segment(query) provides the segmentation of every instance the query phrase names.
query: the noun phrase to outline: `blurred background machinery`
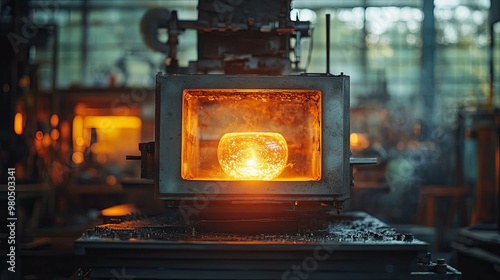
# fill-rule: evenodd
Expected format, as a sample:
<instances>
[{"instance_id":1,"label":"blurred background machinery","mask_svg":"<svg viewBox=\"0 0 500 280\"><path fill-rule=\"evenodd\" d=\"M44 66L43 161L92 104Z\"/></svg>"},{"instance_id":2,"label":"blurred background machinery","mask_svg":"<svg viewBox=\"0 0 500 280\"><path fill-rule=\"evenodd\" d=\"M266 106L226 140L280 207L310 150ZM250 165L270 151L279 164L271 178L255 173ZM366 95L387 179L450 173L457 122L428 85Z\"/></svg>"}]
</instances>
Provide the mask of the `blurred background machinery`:
<instances>
[{"instance_id":1,"label":"blurred background machinery","mask_svg":"<svg viewBox=\"0 0 500 280\"><path fill-rule=\"evenodd\" d=\"M189 21L179 19L176 10L170 12L166 9L159 8L148 10L144 15L141 21L141 32L146 45L152 49L167 55L166 68L166 73L212 73L235 74L260 74L279 75L292 72L299 73L305 70L298 68L302 57L301 40L310 36L312 27L309 21L300 21L297 13L295 18L290 18L291 1L198 1L197 9L198 13L197 20ZM181 38L180 34L187 29L197 30L197 60L189 62L188 67L179 67L177 50L177 46ZM159 28L167 28L168 41L163 42L158 39L157 33ZM293 51L294 61L291 61L290 56ZM291 45L292 38L296 44Z\"/></svg>"}]
</instances>

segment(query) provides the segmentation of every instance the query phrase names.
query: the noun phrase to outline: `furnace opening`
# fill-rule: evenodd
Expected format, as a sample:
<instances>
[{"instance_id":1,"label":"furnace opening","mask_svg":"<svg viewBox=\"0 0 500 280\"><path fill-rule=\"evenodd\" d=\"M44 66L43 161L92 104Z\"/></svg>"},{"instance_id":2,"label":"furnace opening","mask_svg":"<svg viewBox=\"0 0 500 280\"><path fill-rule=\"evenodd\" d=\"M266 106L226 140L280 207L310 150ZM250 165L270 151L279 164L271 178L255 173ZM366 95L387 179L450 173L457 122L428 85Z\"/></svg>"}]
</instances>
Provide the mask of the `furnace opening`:
<instances>
[{"instance_id":1,"label":"furnace opening","mask_svg":"<svg viewBox=\"0 0 500 280\"><path fill-rule=\"evenodd\" d=\"M188 180L232 180L317 181L321 179L321 90L284 90L210 89L185 89L183 94L181 178ZM251 152L258 152L259 157L251 158ZM276 157L273 161L270 157Z\"/></svg>"}]
</instances>

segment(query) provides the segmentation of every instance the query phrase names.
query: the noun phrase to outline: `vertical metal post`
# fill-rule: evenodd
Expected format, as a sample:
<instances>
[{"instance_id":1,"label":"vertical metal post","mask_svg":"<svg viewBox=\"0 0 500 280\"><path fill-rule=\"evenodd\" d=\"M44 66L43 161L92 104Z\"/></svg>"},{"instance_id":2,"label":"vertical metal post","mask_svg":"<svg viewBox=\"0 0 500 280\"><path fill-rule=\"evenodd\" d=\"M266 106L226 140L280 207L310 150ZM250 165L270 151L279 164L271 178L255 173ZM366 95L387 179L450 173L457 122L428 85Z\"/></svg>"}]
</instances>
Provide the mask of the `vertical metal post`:
<instances>
[{"instance_id":1,"label":"vertical metal post","mask_svg":"<svg viewBox=\"0 0 500 280\"><path fill-rule=\"evenodd\" d=\"M364 11L363 16L363 23L362 36L363 36L361 44L362 44L361 55L362 74L366 77L368 71L367 53L368 49L367 44L367 39L366 39L368 34L366 25L367 21L366 19L367 17L367 0L363 0L363 7Z\"/></svg>"},{"instance_id":2,"label":"vertical metal post","mask_svg":"<svg viewBox=\"0 0 500 280\"><path fill-rule=\"evenodd\" d=\"M494 55L495 43L494 28L494 24L490 22L489 27L490 36L489 55L489 65L490 83L490 87L488 99L488 110L493 110L493 104L494 90L495 82L494 84L495 76L495 72Z\"/></svg>"},{"instance_id":3,"label":"vertical metal post","mask_svg":"<svg viewBox=\"0 0 500 280\"><path fill-rule=\"evenodd\" d=\"M177 11L171 11L171 18L168 24L168 37L167 44L169 47L169 51L168 58L166 66L166 72L170 74L176 74L179 72L178 65L177 54L178 36L179 32L178 27L178 20Z\"/></svg>"},{"instance_id":4,"label":"vertical metal post","mask_svg":"<svg viewBox=\"0 0 500 280\"><path fill-rule=\"evenodd\" d=\"M494 185L496 186L497 198L497 228L500 235L500 172L497 171L500 169L500 127L497 125L494 138L495 140L495 148L494 146L495 154L495 165L494 170L497 170L493 172L495 172Z\"/></svg>"},{"instance_id":5,"label":"vertical metal post","mask_svg":"<svg viewBox=\"0 0 500 280\"><path fill-rule=\"evenodd\" d=\"M500 2L492 0L490 1L489 16L489 22L488 20L489 26L490 37L489 54L489 64L490 84L490 88L488 100L488 109L492 111L494 106L493 102L495 91L494 93L495 87L495 63L494 59L495 40L494 27L500 20Z\"/></svg>"},{"instance_id":6,"label":"vertical metal post","mask_svg":"<svg viewBox=\"0 0 500 280\"><path fill-rule=\"evenodd\" d=\"M436 39L434 8L434 0L423 0L423 10L424 18L422 24L422 28L421 32L422 36L421 65L420 78L420 93L423 99L423 120L427 127L427 129L423 131L422 135L424 139L429 139L433 129L434 104L435 84L435 61Z\"/></svg>"},{"instance_id":7,"label":"vertical metal post","mask_svg":"<svg viewBox=\"0 0 500 280\"><path fill-rule=\"evenodd\" d=\"M329 74L330 74L330 14L326 14L326 73Z\"/></svg>"},{"instance_id":8,"label":"vertical metal post","mask_svg":"<svg viewBox=\"0 0 500 280\"><path fill-rule=\"evenodd\" d=\"M58 51L59 37L58 30L58 26L54 24L53 28L54 36L54 43L52 51L52 71L51 88L52 92L54 92L57 86L57 82L58 56L59 52Z\"/></svg>"},{"instance_id":9,"label":"vertical metal post","mask_svg":"<svg viewBox=\"0 0 500 280\"><path fill-rule=\"evenodd\" d=\"M83 0L82 5L82 30L81 53L81 76L84 84L87 79L88 67L88 62L87 64L88 58L88 24L89 0Z\"/></svg>"}]
</instances>

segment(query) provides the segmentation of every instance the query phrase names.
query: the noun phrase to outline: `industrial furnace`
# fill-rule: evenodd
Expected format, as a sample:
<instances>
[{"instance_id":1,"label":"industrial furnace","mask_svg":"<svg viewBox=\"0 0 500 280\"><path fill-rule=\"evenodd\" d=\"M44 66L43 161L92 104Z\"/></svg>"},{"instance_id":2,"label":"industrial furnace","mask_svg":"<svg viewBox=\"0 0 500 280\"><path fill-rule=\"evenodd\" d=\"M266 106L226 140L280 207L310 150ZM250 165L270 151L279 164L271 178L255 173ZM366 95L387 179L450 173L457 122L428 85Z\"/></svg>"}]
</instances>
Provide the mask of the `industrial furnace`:
<instances>
[{"instance_id":1,"label":"industrial furnace","mask_svg":"<svg viewBox=\"0 0 500 280\"><path fill-rule=\"evenodd\" d=\"M209 200L238 201L316 201L340 205L348 196L350 184L349 179L349 148L348 135L349 117L349 77L344 75L306 75L299 76L158 75L155 151L156 167L155 182L160 199L173 200L188 200L194 195L201 192L207 183L217 182L217 192Z\"/></svg>"}]
</instances>

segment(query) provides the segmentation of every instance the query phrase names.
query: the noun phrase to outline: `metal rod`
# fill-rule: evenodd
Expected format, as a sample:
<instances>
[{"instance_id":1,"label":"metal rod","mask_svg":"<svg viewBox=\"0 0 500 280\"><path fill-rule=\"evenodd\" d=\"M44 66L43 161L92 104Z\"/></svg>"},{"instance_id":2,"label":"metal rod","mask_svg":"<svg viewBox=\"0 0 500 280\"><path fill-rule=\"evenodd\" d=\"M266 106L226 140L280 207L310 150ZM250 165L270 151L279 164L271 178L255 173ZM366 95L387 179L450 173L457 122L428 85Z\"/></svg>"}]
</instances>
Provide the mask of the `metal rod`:
<instances>
[{"instance_id":1,"label":"metal rod","mask_svg":"<svg viewBox=\"0 0 500 280\"><path fill-rule=\"evenodd\" d=\"M326 73L329 74L330 72L330 14L326 14Z\"/></svg>"},{"instance_id":2,"label":"metal rod","mask_svg":"<svg viewBox=\"0 0 500 280\"><path fill-rule=\"evenodd\" d=\"M490 36L489 57L489 65L490 83L490 87L487 107L488 105L488 110L492 110L493 108L493 100L494 94L495 78L494 55L495 43L494 28L494 24L490 23Z\"/></svg>"},{"instance_id":3,"label":"metal rod","mask_svg":"<svg viewBox=\"0 0 500 280\"><path fill-rule=\"evenodd\" d=\"M367 23L367 0L363 0L363 24L362 33L363 35L361 53L361 60L363 75L366 77L368 70L367 54L368 50L367 42L366 38L368 38Z\"/></svg>"},{"instance_id":4,"label":"metal rod","mask_svg":"<svg viewBox=\"0 0 500 280\"><path fill-rule=\"evenodd\" d=\"M378 162L378 158L373 158L375 157L369 158L358 158L350 157L350 165L362 165L373 164L377 164Z\"/></svg>"},{"instance_id":5,"label":"metal rod","mask_svg":"<svg viewBox=\"0 0 500 280\"><path fill-rule=\"evenodd\" d=\"M58 64L59 44L59 34L58 29L56 25L53 25L54 38L53 36L54 42L52 56L52 70L51 89L53 93L56 90L57 84L57 78Z\"/></svg>"}]
</instances>

